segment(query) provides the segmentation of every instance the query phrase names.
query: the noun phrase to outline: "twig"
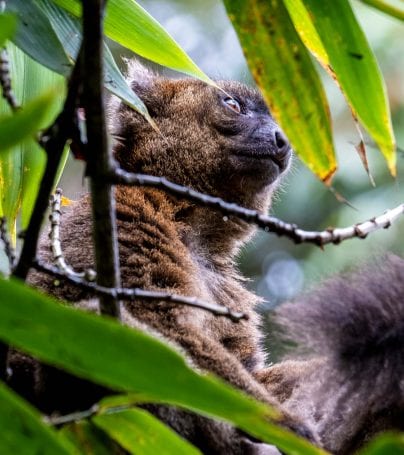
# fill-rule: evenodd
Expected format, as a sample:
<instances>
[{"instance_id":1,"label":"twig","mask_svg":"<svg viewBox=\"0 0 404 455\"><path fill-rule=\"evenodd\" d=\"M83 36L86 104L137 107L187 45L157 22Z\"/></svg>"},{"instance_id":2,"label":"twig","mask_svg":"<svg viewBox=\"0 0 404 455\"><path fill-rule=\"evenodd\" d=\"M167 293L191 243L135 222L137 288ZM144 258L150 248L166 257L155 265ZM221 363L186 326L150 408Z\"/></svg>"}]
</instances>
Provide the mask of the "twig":
<instances>
[{"instance_id":1,"label":"twig","mask_svg":"<svg viewBox=\"0 0 404 455\"><path fill-rule=\"evenodd\" d=\"M12 88L8 55L6 48L2 48L0 52L0 84L2 88L2 95L13 111L17 110L19 107L18 103Z\"/></svg>"},{"instance_id":2,"label":"twig","mask_svg":"<svg viewBox=\"0 0 404 455\"><path fill-rule=\"evenodd\" d=\"M362 2L370 6L375 8L380 11L383 12L392 17L394 17L402 21L404 21L404 10L400 9L399 8L385 2L386 1L380 0L361 0Z\"/></svg>"},{"instance_id":3,"label":"twig","mask_svg":"<svg viewBox=\"0 0 404 455\"><path fill-rule=\"evenodd\" d=\"M61 211L61 201L62 191L61 189L57 189L54 195L52 195L50 199L51 211L49 218L51 225L50 233L49 234L52 257L54 262L57 266L65 275L74 276L80 278L84 278L89 281L95 281L96 275L95 271L91 269L88 269L82 272L75 271L71 266L67 264L63 255L60 238L60 220L62 212Z\"/></svg>"},{"instance_id":4,"label":"twig","mask_svg":"<svg viewBox=\"0 0 404 455\"><path fill-rule=\"evenodd\" d=\"M5 217L0 217L0 239L2 240L4 247L5 252L9 262L10 270L12 270L14 266L16 259L15 249L14 248L11 243L7 227L7 222Z\"/></svg>"},{"instance_id":5,"label":"twig","mask_svg":"<svg viewBox=\"0 0 404 455\"><path fill-rule=\"evenodd\" d=\"M17 100L13 92L12 88L8 55L6 48L4 47L0 52L0 84L2 88L2 95L13 111L17 110L19 107ZM3 13L6 7L6 3L5 0L0 0L0 13Z\"/></svg>"},{"instance_id":6,"label":"twig","mask_svg":"<svg viewBox=\"0 0 404 455\"><path fill-rule=\"evenodd\" d=\"M45 424L56 426L63 425L68 423L72 423L86 419L94 416L98 413L99 409L99 405L95 404L90 408L86 410L72 413L65 415L57 416L59 415L53 416L45 416L47 415L42 416L42 419Z\"/></svg>"},{"instance_id":7,"label":"twig","mask_svg":"<svg viewBox=\"0 0 404 455\"><path fill-rule=\"evenodd\" d=\"M32 265L37 270L59 279L64 280L82 289L99 296L108 296L118 300L127 300L132 301L138 299L153 301L164 301L203 309L219 316L225 316L236 322L242 319L249 319L246 314L239 312L235 312L224 306L209 303L200 300L194 297L183 296L166 292L152 291L136 288L111 288L99 285L93 282L90 282L78 277L64 274L61 270L54 266L49 265L36 258Z\"/></svg>"},{"instance_id":8,"label":"twig","mask_svg":"<svg viewBox=\"0 0 404 455\"><path fill-rule=\"evenodd\" d=\"M245 208L233 203L229 203L220 198L211 196L174 183L163 177L159 177L143 174L130 173L118 168L113 171L109 178L114 184L148 186L164 189L170 193L203 205L217 209L226 215L233 215L247 222L255 224L267 232L271 232L281 236L285 236L297 243L312 243L321 246L331 243L337 244L344 240L356 237L364 238L370 233L383 228L387 228L399 217L404 214L404 204L387 211L382 215L346 228L332 228L322 231L308 231L300 229L297 225L285 222L274 217L262 214L257 211Z\"/></svg>"},{"instance_id":9,"label":"twig","mask_svg":"<svg viewBox=\"0 0 404 455\"><path fill-rule=\"evenodd\" d=\"M104 414L112 414L120 412L134 407L139 403L130 403L116 406L112 406L107 408L103 408L97 403L88 409L83 411L74 412L69 414L58 416L43 416L42 419L44 423L52 425L57 426L80 421L86 419L93 417L101 412Z\"/></svg>"},{"instance_id":10,"label":"twig","mask_svg":"<svg viewBox=\"0 0 404 455\"><path fill-rule=\"evenodd\" d=\"M108 143L103 96L103 19L105 0L87 0L82 2L83 8L83 47L84 51L83 68L83 103L85 108L88 146L87 153L87 169L91 182L94 251L97 276L97 283L102 286L112 288L120 288L120 278L117 236L114 190L103 178L112 167L112 154ZM100 312L120 319L120 306L116 296L112 294L101 294L100 299Z\"/></svg>"},{"instance_id":11,"label":"twig","mask_svg":"<svg viewBox=\"0 0 404 455\"><path fill-rule=\"evenodd\" d=\"M24 242L18 263L14 271L14 275L20 279L25 280L32 262L36 256L37 245L40 231L48 205L49 198L53 188L55 179L66 142L71 138L76 137L77 122L76 113L77 102L81 85L80 79L81 51L80 51L69 82L69 86L66 100L63 109L51 127L41 135L41 144L46 152L47 160L45 169L28 227L24 235Z\"/></svg>"}]
</instances>

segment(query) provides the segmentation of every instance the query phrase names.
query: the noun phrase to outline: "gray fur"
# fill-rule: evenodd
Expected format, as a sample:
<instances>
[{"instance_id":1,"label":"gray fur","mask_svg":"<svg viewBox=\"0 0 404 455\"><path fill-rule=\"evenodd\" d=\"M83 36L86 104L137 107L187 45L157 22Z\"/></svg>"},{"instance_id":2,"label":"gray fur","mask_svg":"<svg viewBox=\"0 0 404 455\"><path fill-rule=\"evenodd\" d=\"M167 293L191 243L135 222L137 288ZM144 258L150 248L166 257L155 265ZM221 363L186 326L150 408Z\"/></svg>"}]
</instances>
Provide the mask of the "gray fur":
<instances>
[{"instance_id":1,"label":"gray fur","mask_svg":"<svg viewBox=\"0 0 404 455\"><path fill-rule=\"evenodd\" d=\"M300 347L317 358L318 366L306 376L302 376L285 405L316 427L324 446L334 453L351 453L377 432L387 429L404 429L404 260L390 254L371 266L362 266L354 274L345 274L326 281L317 289L295 302L284 305L278 310L278 319L290 338L297 342Z\"/></svg>"}]
</instances>

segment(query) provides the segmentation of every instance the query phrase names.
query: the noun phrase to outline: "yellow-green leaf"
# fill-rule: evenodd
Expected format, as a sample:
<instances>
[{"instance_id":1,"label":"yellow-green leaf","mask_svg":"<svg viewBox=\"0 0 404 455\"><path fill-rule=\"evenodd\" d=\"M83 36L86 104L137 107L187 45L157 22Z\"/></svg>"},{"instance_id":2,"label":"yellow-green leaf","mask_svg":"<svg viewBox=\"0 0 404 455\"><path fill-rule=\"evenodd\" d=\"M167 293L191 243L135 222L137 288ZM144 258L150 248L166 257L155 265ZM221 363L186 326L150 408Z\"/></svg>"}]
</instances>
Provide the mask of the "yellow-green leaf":
<instances>
[{"instance_id":1,"label":"yellow-green leaf","mask_svg":"<svg viewBox=\"0 0 404 455\"><path fill-rule=\"evenodd\" d=\"M0 307L0 338L46 362L116 390L140 394L149 400L183 407L206 415L213 416L232 422L238 427L267 442L275 444L286 453L306 455L325 453L307 442L273 423L270 419L278 416L275 411L245 395L209 374L199 374L190 367L183 357L161 341L139 330L128 328L106 318L69 308L16 281L0 280L0 293L2 300Z\"/></svg>"},{"instance_id":2,"label":"yellow-green leaf","mask_svg":"<svg viewBox=\"0 0 404 455\"><path fill-rule=\"evenodd\" d=\"M295 151L308 167L324 181L328 183L336 169L335 157L331 131L329 111L327 101L319 77L307 51L296 31L282 0L262 0L225 0L227 11L237 33L250 69L266 100L273 114L287 135Z\"/></svg>"},{"instance_id":3,"label":"yellow-green leaf","mask_svg":"<svg viewBox=\"0 0 404 455\"><path fill-rule=\"evenodd\" d=\"M52 90L41 95L34 100L28 103L22 108L10 115L4 115L0 117L0 152L8 149L29 138L46 126L46 120L52 110L55 100L55 92Z\"/></svg>"},{"instance_id":4,"label":"yellow-green leaf","mask_svg":"<svg viewBox=\"0 0 404 455\"><path fill-rule=\"evenodd\" d=\"M107 4L107 12L105 20L105 32L108 37L141 56L154 62L200 79L210 84L215 85L215 83L197 67L197 66L175 41L154 18L150 15L134 0L110 0ZM52 0L56 3L64 8L71 13L77 16L81 15L81 3L76 0Z\"/></svg>"},{"instance_id":5,"label":"yellow-green leaf","mask_svg":"<svg viewBox=\"0 0 404 455\"><path fill-rule=\"evenodd\" d=\"M372 440L365 448L358 452L358 455L404 455L404 435L402 434L386 433Z\"/></svg>"},{"instance_id":6,"label":"yellow-green leaf","mask_svg":"<svg viewBox=\"0 0 404 455\"><path fill-rule=\"evenodd\" d=\"M396 158L394 134L392 128L389 106L384 82L375 57L360 26L357 22L349 2L345 0L327 2L315 0L285 0L295 26L305 44L313 53L326 70L330 72L341 88L354 114L362 123L370 135L378 145L388 164L391 174L395 175ZM300 10L301 14L295 12Z\"/></svg>"},{"instance_id":7,"label":"yellow-green leaf","mask_svg":"<svg viewBox=\"0 0 404 455\"><path fill-rule=\"evenodd\" d=\"M73 448L63 436L57 433L41 421L41 417L38 411L33 408L16 394L7 388L4 384L0 382L0 426L1 430L0 443L0 453L4 455L35 455L39 454L44 455L73 455Z\"/></svg>"},{"instance_id":8,"label":"yellow-green leaf","mask_svg":"<svg viewBox=\"0 0 404 455\"><path fill-rule=\"evenodd\" d=\"M91 419L95 424L106 432L109 436L115 440L131 454L153 455L157 454L174 455L197 455L201 452L187 442L145 410L134 408L115 413L107 414L101 414Z\"/></svg>"},{"instance_id":9,"label":"yellow-green leaf","mask_svg":"<svg viewBox=\"0 0 404 455\"><path fill-rule=\"evenodd\" d=\"M6 40L11 38L15 32L17 25L17 20L15 16L11 14L0 14L0 48L4 46Z\"/></svg>"}]
</instances>

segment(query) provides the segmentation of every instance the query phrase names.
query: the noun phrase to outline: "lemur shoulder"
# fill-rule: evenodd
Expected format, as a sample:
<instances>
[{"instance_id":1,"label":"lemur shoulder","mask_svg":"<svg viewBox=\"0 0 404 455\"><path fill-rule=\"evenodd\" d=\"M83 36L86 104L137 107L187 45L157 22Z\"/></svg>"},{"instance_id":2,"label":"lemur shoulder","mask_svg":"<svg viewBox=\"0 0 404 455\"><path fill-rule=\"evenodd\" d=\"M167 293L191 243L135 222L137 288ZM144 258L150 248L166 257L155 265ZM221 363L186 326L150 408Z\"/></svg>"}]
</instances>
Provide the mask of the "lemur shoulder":
<instances>
[{"instance_id":1,"label":"lemur shoulder","mask_svg":"<svg viewBox=\"0 0 404 455\"><path fill-rule=\"evenodd\" d=\"M146 327L178 346L197 368L213 372L256 398L279 408L284 416L282 424L337 453L347 453L348 441L366 439L360 436L361 427L344 434L350 423L339 418L338 433L331 430L338 426L332 421L341 408L335 405L330 415L325 411L315 419L305 407L321 406L312 396L320 396L320 389L305 387L311 374L332 375L333 362L325 362L322 355L316 360L287 362L271 367L266 367L258 316L253 309L260 299L245 288L235 265L235 258L240 247L253 236L254 229L248 224L230 216L225 218L220 212L173 197L158 189L117 186L116 191L116 206L122 286L167 291L200 298L248 314L249 320L235 323L202 310L163 302L151 305L141 302L125 303L124 318L129 325ZM173 80L158 76L135 63L130 76L133 90L143 99L158 128L158 132L140 115L122 103L116 103L111 114L113 135L118 138L114 150L116 160L125 170L161 176L178 183L264 213L269 209L272 195L289 164L291 151L286 138L271 116L261 96L257 91L237 82L218 81L219 89L191 79ZM162 407L154 407L153 411L206 453L238 454L251 453L273 453L274 448L250 440L244 435L221 423ZM61 237L65 258L78 270L93 267L91 235L90 201L86 195L75 204L64 218ZM30 282L62 299L74 302L86 300L92 296L65 284L55 287L51 280L38 273L31 273ZM47 239L42 241L41 256L51 260ZM56 406L66 411L66 402ZM330 381L330 392L338 386ZM50 400L45 398L48 413ZM326 393L326 387L322 385L321 393ZM36 402L41 408L41 398Z\"/></svg>"}]
</instances>

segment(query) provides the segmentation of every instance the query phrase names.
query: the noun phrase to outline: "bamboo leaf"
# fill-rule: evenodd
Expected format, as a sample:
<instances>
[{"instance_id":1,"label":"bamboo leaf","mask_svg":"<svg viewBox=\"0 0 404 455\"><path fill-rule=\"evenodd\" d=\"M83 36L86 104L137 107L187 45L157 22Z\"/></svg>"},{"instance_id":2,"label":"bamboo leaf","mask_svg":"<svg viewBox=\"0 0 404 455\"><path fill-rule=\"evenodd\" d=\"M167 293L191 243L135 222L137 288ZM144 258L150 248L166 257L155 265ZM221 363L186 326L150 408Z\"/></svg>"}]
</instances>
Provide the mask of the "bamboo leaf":
<instances>
[{"instance_id":1,"label":"bamboo leaf","mask_svg":"<svg viewBox=\"0 0 404 455\"><path fill-rule=\"evenodd\" d=\"M46 121L53 107L55 100L55 93L53 90L45 93L35 99L13 114L0 117L0 152L11 148L21 142L31 137L40 130L46 126Z\"/></svg>"},{"instance_id":2,"label":"bamboo leaf","mask_svg":"<svg viewBox=\"0 0 404 455\"><path fill-rule=\"evenodd\" d=\"M51 0L37 0L37 2L49 20L60 41L63 45L66 53L72 60L76 59L79 49L82 37L82 31L80 21L71 16L64 9L57 7ZM138 97L128 85L124 77L120 71L108 47L104 43L104 62L105 66L104 85L110 92L118 97L131 107L139 112L146 118L151 121L148 111L142 100Z\"/></svg>"},{"instance_id":3,"label":"bamboo leaf","mask_svg":"<svg viewBox=\"0 0 404 455\"><path fill-rule=\"evenodd\" d=\"M24 139L18 130L14 132L22 142L7 151L0 153L0 184L1 206L4 214L8 219L12 228L17 214L21 208L21 225L23 229L27 226L45 165L45 155L42 149L32 137ZM44 117L41 129L49 126L60 110L63 102L65 91L63 77L47 69L33 60L11 43L8 43L7 47L10 64L10 70L13 90L18 101L22 106L36 98L38 94L43 93L51 87L55 88L53 94L54 98L47 112L41 112ZM0 112L10 114L10 110L5 100L0 100Z\"/></svg>"},{"instance_id":4,"label":"bamboo leaf","mask_svg":"<svg viewBox=\"0 0 404 455\"><path fill-rule=\"evenodd\" d=\"M92 422L104 431L131 454L153 455L163 453L167 455L197 455L201 452L179 436L172 430L163 424L156 418L144 410L138 409L130 409L118 413L108 414L101 414L93 418Z\"/></svg>"},{"instance_id":5,"label":"bamboo leaf","mask_svg":"<svg viewBox=\"0 0 404 455\"><path fill-rule=\"evenodd\" d=\"M11 14L0 14L0 48L4 46L5 42L13 36L17 27L17 20L15 16Z\"/></svg>"},{"instance_id":6,"label":"bamboo leaf","mask_svg":"<svg viewBox=\"0 0 404 455\"><path fill-rule=\"evenodd\" d=\"M77 449L78 453L85 453L85 455L108 455L115 454L116 444L102 431L89 422L84 420L63 426L60 432L66 440L67 439Z\"/></svg>"},{"instance_id":7,"label":"bamboo leaf","mask_svg":"<svg viewBox=\"0 0 404 455\"><path fill-rule=\"evenodd\" d=\"M133 0L110 0L107 5L107 12L105 20L105 32L108 37L141 56L145 58L178 71L200 79L212 85L216 84L200 70L190 58L156 20L145 11L138 3ZM80 16L81 12L81 5L79 1L75 0L52 0L57 4L76 16Z\"/></svg>"},{"instance_id":8,"label":"bamboo leaf","mask_svg":"<svg viewBox=\"0 0 404 455\"><path fill-rule=\"evenodd\" d=\"M6 10L15 13L18 19L18 28L13 40L16 45L33 58L48 68L60 74L68 75L72 66L72 60L68 58L61 44L48 19L38 5L36 1L16 0L8 0L6 3Z\"/></svg>"},{"instance_id":9,"label":"bamboo leaf","mask_svg":"<svg viewBox=\"0 0 404 455\"><path fill-rule=\"evenodd\" d=\"M39 413L25 402L16 394L10 390L2 383L0 383L0 426L1 430L0 445L0 454L36 455L38 454L45 455L64 455L73 454L73 448L63 437L41 422Z\"/></svg>"},{"instance_id":10,"label":"bamboo leaf","mask_svg":"<svg viewBox=\"0 0 404 455\"><path fill-rule=\"evenodd\" d=\"M276 0L269 2L261 0L224 0L227 11L237 33L251 71L264 96L273 114L287 135L295 151L307 166L325 182L330 182L336 166L327 101L317 73L303 44L297 34L287 12L281 0Z\"/></svg>"},{"instance_id":11,"label":"bamboo leaf","mask_svg":"<svg viewBox=\"0 0 404 455\"><path fill-rule=\"evenodd\" d=\"M201 375L195 372L179 354L160 341L141 331L122 326L114 321L66 307L15 281L0 280L0 293L2 300L0 307L0 338L40 359L116 390L138 393L149 400L176 405L208 415L225 419L257 437L278 446L287 453L318 454L323 452L291 433L271 423L268 419L277 415L274 411L255 401L210 375Z\"/></svg>"},{"instance_id":12,"label":"bamboo leaf","mask_svg":"<svg viewBox=\"0 0 404 455\"><path fill-rule=\"evenodd\" d=\"M358 452L358 455L404 455L404 434L385 433L372 441L364 448Z\"/></svg>"},{"instance_id":13,"label":"bamboo leaf","mask_svg":"<svg viewBox=\"0 0 404 455\"><path fill-rule=\"evenodd\" d=\"M353 112L354 116L358 118L378 145L388 164L391 174L395 175L396 158L394 133L392 129L389 106L384 82L375 57L360 26L357 22L348 0L329 2L320 2L316 0L285 0L295 26L303 41L337 82L341 88ZM322 47L322 56L319 55L319 47ZM307 11L300 15L296 12L305 10ZM324 60L324 51L329 58ZM312 33L314 28L317 33Z\"/></svg>"}]
</instances>

